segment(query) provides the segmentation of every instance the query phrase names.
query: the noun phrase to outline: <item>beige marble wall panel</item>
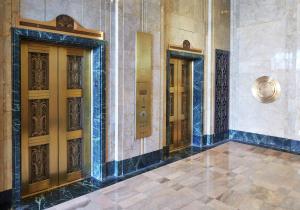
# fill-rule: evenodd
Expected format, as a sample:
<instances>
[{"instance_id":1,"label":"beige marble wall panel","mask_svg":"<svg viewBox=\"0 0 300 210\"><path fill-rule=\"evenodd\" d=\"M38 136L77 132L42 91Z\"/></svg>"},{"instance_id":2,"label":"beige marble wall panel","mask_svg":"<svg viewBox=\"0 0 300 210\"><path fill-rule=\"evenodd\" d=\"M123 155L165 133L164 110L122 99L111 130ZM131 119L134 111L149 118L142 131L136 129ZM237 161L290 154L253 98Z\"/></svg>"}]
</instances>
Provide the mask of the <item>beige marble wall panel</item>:
<instances>
[{"instance_id":1,"label":"beige marble wall panel","mask_svg":"<svg viewBox=\"0 0 300 210\"><path fill-rule=\"evenodd\" d=\"M165 21L166 39L167 45L169 44L182 45L182 41L186 39L190 40L192 47L197 48L204 49L205 45L205 17L204 19L205 2L204 0L200 1L190 0L192 1L174 0L165 0Z\"/></svg>"},{"instance_id":2,"label":"beige marble wall panel","mask_svg":"<svg viewBox=\"0 0 300 210\"><path fill-rule=\"evenodd\" d=\"M142 6L141 1L137 0L124 0L123 2L122 19L120 19L123 29L123 33L118 35L123 37L120 43L124 49L119 49L120 53L122 53L122 60L119 60L119 97L120 95L119 106L123 106L119 114L120 119L119 124L119 129L121 125L123 127L120 129L119 138L123 141L119 148L119 160L125 159L136 156L142 154L142 150L141 141L135 139L135 37L137 31L142 31L142 21L141 17L142 11Z\"/></svg>"},{"instance_id":3,"label":"beige marble wall panel","mask_svg":"<svg viewBox=\"0 0 300 210\"><path fill-rule=\"evenodd\" d=\"M100 0L100 21L99 19L100 25L100 30L105 32L104 37L107 42L106 55L107 56L106 61L106 67L107 65L106 72L107 70L106 79L106 86L107 90L106 95L106 110L108 115L106 123L107 127L106 135L107 149L107 161L111 161L114 160L115 156L115 109L116 104L115 103L116 84L115 77L115 63L113 59L115 55L115 49L114 47L116 43L113 41L115 38L115 34L113 30L113 25L115 20L114 17L115 13L113 5L110 0Z\"/></svg>"},{"instance_id":4,"label":"beige marble wall panel","mask_svg":"<svg viewBox=\"0 0 300 210\"><path fill-rule=\"evenodd\" d=\"M231 53L230 58L230 108L229 110L230 114L229 127L230 129L236 127L236 126L238 122L239 116L238 112L234 111L238 109L239 99L236 95L236 84L238 81L238 62L239 58L238 57L238 53L239 43L234 40L238 40L237 29L237 23L239 19L239 14L237 9L238 5L237 1L231 1L230 24L230 49ZM235 100L232 99L235 98Z\"/></svg>"},{"instance_id":5,"label":"beige marble wall panel","mask_svg":"<svg viewBox=\"0 0 300 210\"><path fill-rule=\"evenodd\" d=\"M206 127L206 133L210 134L214 133L214 129L215 99L215 71L216 73L215 66L215 49L228 50L230 49L230 0L212 0L212 38L211 36L212 43L211 54L211 72L209 72L211 77L211 83L207 82L208 86L211 87L207 91L207 97L210 97L210 99L206 105L206 110L208 114L207 117L210 117L210 123L205 125Z\"/></svg>"},{"instance_id":6,"label":"beige marble wall panel","mask_svg":"<svg viewBox=\"0 0 300 210\"><path fill-rule=\"evenodd\" d=\"M117 88L115 88L115 79L114 62L111 62L111 58L113 58L115 53L114 49L116 44L114 41L115 35L112 31L114 26L115 17L114 16L114 3L109 0L91 0L85 1L77 0L73 1L69 0L53 0L49 1L29 0L21 0L20 4L21 6L21 16L24 18L28 18L43 21L48 21L54 19L57 15L64 14L69 15L81 23L84 27L96 30L104 31L105 40L107 41L107 46L106 50L107 54L106 60L107 72L106 76L107 92L107 104L106 109L109 117L107 119L107 161L113 160L115 155L115 121L115 95Z\"/></svg>"},{"instance_id":7,"label":"beige marble wall panel","mask_svg":"<svg viewBox=\"0 0 300 210\"><path fill-rule=\"evenodd\" d=\"M14 25L14 22L19 11L18 6L19 6L19 2L15 0L4 0L0 2L0 56L1 56L0 63L0 117L1 115L0 122L0 165L1 163L0 172L0 191L8 190L12 188L12 151L11 128L12 130L11 121L11 39L10 34L11 26Z\"/></svg>"},{"instance_id":8,"label":"beige marble wall panel","mask_svg":"<svg viewBox=\"0 0 300 210\"><path fill-rule=\"evenodd\" d=\"M160 133L159 122L160 118L159 111L161 108L159 103L154 103L159 100L160 90L160 70L153 70L153 75L155 74L155 78L153 77L153 89L152 94L153 102L153 110L154 110L152 118L152 134L150 137L142 139L135 139L135 66L135 39L137 30L151 33L153 36L153 61L153 69L160 69L160 27L160 1L158 0L153 1L131 0L127 0L125 1L119 1L118 20L119 24L118 39L118 66L115 70L118 77L118 139L116 139L118 147L117 158L119 160L130 158L139 155L157 150L161 148L160 139L159 140Z\"/></svg>"},{"instance_id":9,"label":"beige marble wall panel","mask_svg":"<svg viewBox=\"0 0 300 210\"><path fill-rule=\"evenodd\" d=\"M192 0L188 1L184 0L168 0L166 8L167 14L175 19L167 20L165 28L162 21L165 16L161 11L162 7L161 0L120 0L115 8L117 1L103 0L93 0L85 1L77 0L73 1L69 0L60 0L46 1L44 12L34 9L31 12L27 5L34 2L34 0L21 0L21 13L24 18L31 18L43 20L50 20L61 14L67 14L73 17L85 27L102 30L105 34L105 38L108 42L107 55L107 116L109 116L107 120L107 160L119 160L128 158L162 148L162 138L166 138L162 132L165 126L163 122L164 114L162 110L165 106L162 102L165 89L163 85L165 66L160 55L165 55L165 50L161 44L166 45L161 41L162 35L166 35L168 42L175 44L181 45L184 39L189 39L193 47L204 49L206 44L206 1ZM153 132L151 137L141 140L135 140L135 92L135 65L134 55L135 47L135 32L140 31L150 32L153 36L153 76L155 77L153 81ZM118 10L118 17L114 16ZM211 86L209 81L206 86ZM176 24L176 18L180 24ZM41 2L39 9L43 6ZM162 13L164 17L160 17Z\"/></svg>"},{"instance_id":10,"label":"beige marble wall panel","mask_svg":"<svg viewBox=\"0 0 300 210\"><path fill-rule=\"evenodd\" d=\"M273 21L275 20L279 20L285 15L286 11L286 7L288 3L288 1L276 0L258 1L240 0L242 1L238 1L238 9L236 15L238 15L238 27L249 26L249 25ZM289 1L293 4L294 4L295 1Z\"/></svg>"},{"instance_id":11,"label":"beige marble wall panel","mask_svg":"<svg viewBox=\"0 0 300 210\"><path fill-rule=\"evenodd\" d=\"M214 43L214 48L217 49L229 50L230 48L230 0L214 0L213 9L213 25Z\"/></svg>"},{"instance_id":12,"label":"beige marble wall panel","mask_svg":"<svg viewBox=\"0 0 300 210\"><path fill-rule=\"evenodd\" d=\"M46 16L46 20L51 20L55 19L58 15L63 14L69 15L70 16L77 20L79 23L83 24L83 1L81 0L52 0L50 1L46 1L46 8L45 12Z\"/></svg>"},{"instance_id":13,"label":"beige marble wall panel","mask_svg":"<svg viewBox=\"0 0 300 210\"><path fill-rule=\"evenodd\" d=\"M300 140L300 126L299 99L300 95L299 90L300 79L299 72L299 24L300 20L299 11L299 1L259 1L255 2L247 1L238 1L234 0L232 7L233 10L232 15L231 40L234 44L231 45L231 83L230 128L233 129L293 139ZM251 87L255 79L264 75L272 76L279 81L282 89L281 96L276 102L269 104L262 104L255 100L251 94Z\"/></svg>"},{"instance_id":14,"label":"beige marble wall panel","mask_svg":"<svg viewBox=\"0 0 300 210\"><path fill-rule=\"evenodd\" d=\"M189 40L191 44L191 47L201 49L205 52L205 60L207 57L206 50L207 42L210 40L207 36L207 29L208 25L207 20L208 9L207 4L208 0L192 0L188 1L180 0L164 0L164 12L165 10L164 19L164 38L165 52L169 45L169 44L181 46L184 40ZM207 104L207 97L211 97L210 90L211 80L207 80L207 74L212 71L207 69L207 62L205 62L204 73L205 77L204 112L204 132L206 135L210 131L206 128L210 121L205 118L211 118L211 114L207 112L210 105ZM166 131L164 126L163 133L163 141L165 145L165 141ZM163 83L163 89L165 89L165 83ZM164 102L165 100L166 94L164 94ZM165 123L165 115L163 120ZM209 91L209 94L205 93Z\"/></svg>"},{"instance_id":15,"label":"beige marble wall panel","mask_svg":"<svg viewBox=\"0 0 300 210\"><path fill-rule=\"evenodd\" d=\"M104 10L102 7L101 0L89 0L87 1L83 1L83 12L82 10L83 15L82 20L82 24L87 28L89 28L97 30L104 30L100 28L101 14L102 14Z\"/></svg>"},{"instance_id":16,"label":"beige marble wall panel","mask_svg":"<svg viewBox=\"0 0 300 210\"><path fill-rule=\"evenodd\" d=\"M204 124L204 134L213 134L214 120L214 93L215 49L220 49L229 50L230 46L230 0L213 0L193 1L171 0L165 0L166 13L165 17L166 31L166 46L171 43L171 44L182 45L183 40L187 39L191 42L191 46L195 48L199 48L204 50L205 63L204 72L204 112L203 116ZM208 20L208 15L212 16L212 20ZM207 47L211 45L211 49Z\"/></svg>"},{"instance_id":17,"label":"beige marble wall panel","mask_svg":"<svg viewBox=\"0 0 300 210\"><path fill-rule=\"evenodd\" d=\"M46 12L45 14L46 6L46 1L42 0L21 0L20 3L20 5L21 17L25 17L29 19L31 19L45 21L46 17Z\"/></svg>"},{"instance_id":18,"label":"beige marble wall panel","mask_svg":"<svg viewBox=\"0 0 300 210\"><path fill-rule=\"evenodd\" d=\"M4 72L3 74L4 53L3 48L4 50L3 44L4 44L2 36L3 32L3 27L4 29L3 23L4 21L3 12L5 8L3 3L0 3L0 116L3 116L3 112L4 100L3 101L4 95L4 90L3 92L4 86ZM4 143L3 138L3 127L4 121L2 117L0 119L0 192L4 190L3 183L3 163L4 159L3 154Z\"/></svg>"},{"instance_id":19,"label":"beige marble wall panel","mask_svg":"<svg viewBox=\"0 0 300 210\"><path fill-rule=\"evenodd\" d=\"M146 30L152 34L153 41L152 56L152 82L153 80L152 87L152 133L151 137L145 139L143 147L143 153L146 153L158 150L162 148L162 141L160 137L163 124L162 122L161 111L163 108L161 104L161 99L160 94L164 90L161 85L161 75L164 73L161 69L161 0L149 1L145 1L146 11Z\"/></svg>"}]
</instances>

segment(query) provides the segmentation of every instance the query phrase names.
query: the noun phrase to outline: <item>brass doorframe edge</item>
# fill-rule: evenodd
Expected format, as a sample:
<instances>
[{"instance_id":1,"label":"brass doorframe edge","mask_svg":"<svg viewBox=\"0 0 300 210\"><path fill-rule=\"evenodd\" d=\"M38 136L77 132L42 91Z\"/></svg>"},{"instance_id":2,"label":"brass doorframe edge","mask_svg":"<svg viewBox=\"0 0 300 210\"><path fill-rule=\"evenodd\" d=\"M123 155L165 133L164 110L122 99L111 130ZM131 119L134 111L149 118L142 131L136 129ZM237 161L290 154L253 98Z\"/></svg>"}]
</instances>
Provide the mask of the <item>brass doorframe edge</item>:
<instances>
[{"instance_id":1,"label":"brass doorframe edge","mask_svg":"<svg viewBox=\"0 0 300 210\"><path fill-rule=\"evenodd\" d=\"M203 51L202 49L192 48L188 49L181 47L183 46L173 45L169 45L168 49L174 51L184 52L196 54L203 55Z\"/></svg>"},{"instance_id":2,"label":"brass doorframe edge","mask_svg":"<svg viewBox=\"0 0 300 210\"><path fill-rule=\"evenodd\" d=\"M32 193L25 195L20 196L23 198L21 199L23 199L31 197L44 193L52 191L59 188L67 186L73 184L77 182L79 182L85 179L86 178L82 178L80 179L79 179L66 183L48 188L47 189Z\"/></svg>"},{"instance_id":3,"label":"brass doorframe edge","mask_svg":"<svg viewBox=\"0 0 300 210\"><path fill-rule=\"evenodd\" d=\"M48 32L53 32L66 35L70 35L87 38L102 40L104 40L104 32L91 29L87 29L82 26L75 20L71 17L66 15L58 15L54 20L48 21L38 21L36 20L19 18L17 21L17 28L36 30Z\"/></svg>"}]
</instances>

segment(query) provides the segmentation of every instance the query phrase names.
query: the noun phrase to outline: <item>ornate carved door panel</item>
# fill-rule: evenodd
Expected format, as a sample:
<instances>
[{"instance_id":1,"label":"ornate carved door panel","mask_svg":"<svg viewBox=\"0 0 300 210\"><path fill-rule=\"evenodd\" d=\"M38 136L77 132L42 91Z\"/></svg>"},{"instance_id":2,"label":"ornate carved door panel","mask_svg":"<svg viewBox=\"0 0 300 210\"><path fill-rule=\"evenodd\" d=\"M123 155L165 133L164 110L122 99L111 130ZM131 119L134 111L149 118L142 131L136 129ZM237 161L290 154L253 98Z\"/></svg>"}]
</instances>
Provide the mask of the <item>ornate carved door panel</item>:
<instances>
[{"instance_id":1,"label":"ornate carved door panel","mask_svg":"<svg viewBox=\"0 0 300 210\"><path fill-rule=\"evenodd\" d=\"M61 153L59 165L59 180L61 185L81 178L82 176L83 166L87 166L89 164L84 164L84 159L89 163L89 158L84 158L85 154L88 150L88 147L85 141L89 138L88 133L90 133L89 118L90 120L90 112L86 111L84 113L84 107L89 107L89 103L85 103L90 100L90 89L88 85L90 82L86 74L83 74L83 70L89 67L87 62L84 62L87 56L86 52L80 49L59 48L59 65L60 67L59 82L61 86L59 93L59 140L59 155ZM84 169L85 171L89 169Z\"/></svg>"},{"instance_id":2,"label":"ornate carved door panel","mask_svg":"<svg viewBox=\"0 0 300 210\"><path fill-rule=\"evenodd\" d=\"M191 114L190 110L191 102L191 90L190 86L191 82L191 71L190 67L189 62L184 60L178 59L171 59L170 62L170 91L169 89L170 95L170 116L169 120L171 133L171 150L172 150L186 146L190 143L191 139Z\"/></svg>"},{"instance_id":3,"label":"ornate carved door panel","mask_svg":"<svg viewBox=\"0 0 300 210\"><path fill-rule=\"evenodd\" d=\"M88 171L89 154L90 122L89 124L90 114L89 108L90 102L89 54L87 50L66 48L48 45L29 42L24 42L21 46L21 89L22 99L21 103L22 155L22 195L24 196L61 185L74 180L80 179L83 175L83 169Z\"/></svg>"}]
</instances>

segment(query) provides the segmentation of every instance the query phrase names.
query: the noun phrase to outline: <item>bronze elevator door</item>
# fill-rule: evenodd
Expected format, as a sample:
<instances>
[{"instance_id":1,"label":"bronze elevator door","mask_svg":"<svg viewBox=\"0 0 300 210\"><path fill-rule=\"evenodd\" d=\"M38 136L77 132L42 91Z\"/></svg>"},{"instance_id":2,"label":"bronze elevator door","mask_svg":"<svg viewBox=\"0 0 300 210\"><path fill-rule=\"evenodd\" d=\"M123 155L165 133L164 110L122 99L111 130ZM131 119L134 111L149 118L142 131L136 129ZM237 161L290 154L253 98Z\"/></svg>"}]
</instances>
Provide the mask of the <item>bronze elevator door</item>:
<instances>
[{"instance_id":1,"label":"bronze elevator door","mask_svg":"<svg viewBox=\"0 0 300 210\"><path fill-rule=\"evenodd\" d=\"M191 107L190 98L190 86L191 82L190 71L191 73L189 62L185 60L179 59L170 59L170 70L169 74L170 82L169 96L170 100L170 115L169 119L170 127L170 149L172 150L181 148L189 145L191 141L191 133L190 124L191 119L190 114L190 105Z\"/></svg>"},{"instance_id":2,"label":"bronze elevator door","mask_svg":"<svg viewBox=\"0 0 300 210\"><path fill-rule=\"evenodd\" d=\"M84 73L89 67L89 51L81 49L61 47L31 42L22 42L21 47L21 120L22 169L22 196L26 196L41 191L50 189L82 178L84 166L84 155L87 156L84 152L85 141L89 141L89 121L85 122L85 118L89 117L89 113L85 111L89 103L89 99L90 89L88 84L90 80L88 74Z\"/></svg>"}]
</instances>

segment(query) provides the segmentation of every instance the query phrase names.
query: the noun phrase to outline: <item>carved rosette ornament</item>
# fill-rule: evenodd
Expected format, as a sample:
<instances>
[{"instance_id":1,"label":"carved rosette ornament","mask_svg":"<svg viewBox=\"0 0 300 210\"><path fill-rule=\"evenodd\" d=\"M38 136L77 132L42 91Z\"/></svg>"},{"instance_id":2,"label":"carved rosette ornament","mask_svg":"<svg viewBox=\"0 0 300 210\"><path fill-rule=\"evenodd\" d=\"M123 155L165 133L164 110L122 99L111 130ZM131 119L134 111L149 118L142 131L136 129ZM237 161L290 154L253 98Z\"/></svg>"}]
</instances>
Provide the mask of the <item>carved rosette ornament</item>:
<instances>
[{"instance_id":1,"label":"carved rosette ornament","mask_svg":"<svg viewBox=\"0 0 300 210\"><path fill-rule=\"evenodd\" d=\"M252 93L255 98L262 103L271 103L277 100L280 95L281 91L280 85L278 81L267 76L263 76L256 79L256 80L252 87Z\"/></svg>"},{"instance_id":2,"label":"carved rosette ornament","mask_svg":"<svg viewBox=\"0 0 300 210\"><path fill-rule=\"evenodd\" d=\"M65 15L60 15L56 17L56 26L58 29L73 30L74 28L74 19L69 16Z\"/></svg>"},{"instance_id":3,"label":"carved rosette ornament","mask_svg":"<svg viewBox=\"0 0 300 210\"><path fill-rule=\"evenodd\" d=\"M184 40L183 43L183 49L186 49L187 50L191 48L190 43L188 40Z\"/></svg>"}]
</instances>

